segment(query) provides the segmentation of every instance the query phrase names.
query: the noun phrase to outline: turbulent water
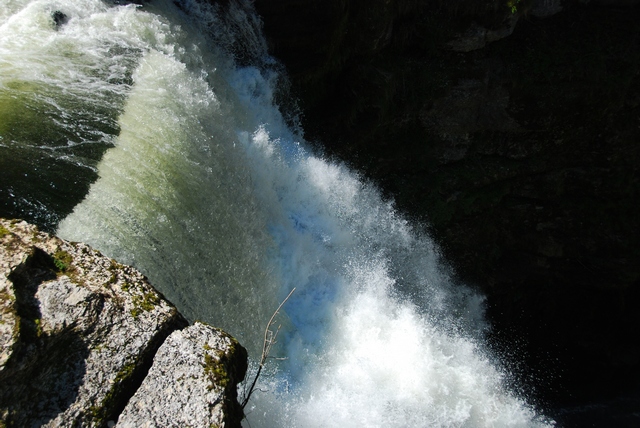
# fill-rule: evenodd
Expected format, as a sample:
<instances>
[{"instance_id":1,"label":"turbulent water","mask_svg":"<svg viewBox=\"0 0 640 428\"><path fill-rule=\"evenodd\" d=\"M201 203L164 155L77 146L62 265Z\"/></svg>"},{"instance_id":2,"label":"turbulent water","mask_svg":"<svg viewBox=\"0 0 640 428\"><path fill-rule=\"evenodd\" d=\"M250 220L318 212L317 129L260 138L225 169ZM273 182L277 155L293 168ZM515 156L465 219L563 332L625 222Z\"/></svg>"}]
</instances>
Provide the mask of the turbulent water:
<instances>
[{"instance_id":1,"label":"turbulent water","mask_svg":"<svg viewBox=\"0 0 640 428\"><path fill-rule=\"evenodd\" d=\"M73 192L73 174L89 171L84 181L95 179L83 201L59 224L58 233L64 238L87 242L119 261L137 266L190 320L200 319L230 331L248 348L255 368L267 320L291 289L297 288L278 317L279 337L258 388L245 410L250 427L347 427L351 426L450 427L552 426L526 404L526 393L508 389L508 373L483 347L483 297L451 281L431 240L399 215L375 188L346 167L319 157L307 148L301 131L284 118L274 100L283 79L277 63L268 56L257 18L246 3L232 1L226 8L191 1L154 0L141 6L90 0L4 0L0 13L0 148L4 166L27 183L38 182L33 197L22 205L55 223L65 210L46 205L48 195L65 196L40 168L56 169L56 176ZM17 181L3 191L18 205ZM17 167L11 159L24 159Z\"/></svg>"}]
</instances>

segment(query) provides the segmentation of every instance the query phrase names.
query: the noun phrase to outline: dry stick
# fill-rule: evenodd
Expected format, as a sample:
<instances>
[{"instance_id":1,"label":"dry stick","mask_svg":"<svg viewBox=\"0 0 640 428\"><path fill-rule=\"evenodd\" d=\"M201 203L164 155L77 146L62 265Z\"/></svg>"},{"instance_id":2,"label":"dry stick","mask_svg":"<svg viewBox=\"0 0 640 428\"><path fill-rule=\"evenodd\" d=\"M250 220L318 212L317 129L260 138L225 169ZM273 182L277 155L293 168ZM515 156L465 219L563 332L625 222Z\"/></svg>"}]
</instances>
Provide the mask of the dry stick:
<instances>
[{"instance_id":1,"label":"dry stick","mask_svg":"<svg viewBox=\"0 0 640 428\"><path fill-rule=\"evenodd\" d=\"M271 326L275 323L275 318L283 306L292 295L296 288L294 287L287 296L280 304L271 317L268 323L264 333L263 349L258 369L248 392L241 405L242 409L244 409L254 391L258 379L262 369L269 355L272 346L276 343L276 339L281 327L280 324L275 332L270 330Z\"/></svg>"}]
</instances>

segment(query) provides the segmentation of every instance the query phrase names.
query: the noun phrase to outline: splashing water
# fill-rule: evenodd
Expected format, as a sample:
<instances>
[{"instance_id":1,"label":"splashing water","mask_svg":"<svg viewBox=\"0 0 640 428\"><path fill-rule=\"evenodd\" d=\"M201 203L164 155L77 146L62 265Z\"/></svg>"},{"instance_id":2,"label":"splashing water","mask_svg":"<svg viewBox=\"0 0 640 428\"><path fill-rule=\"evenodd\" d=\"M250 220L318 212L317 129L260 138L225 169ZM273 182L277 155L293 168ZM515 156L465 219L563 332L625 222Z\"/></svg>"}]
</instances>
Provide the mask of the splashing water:
<instances>
[{"instance_id":1,"label":"splashing water","mask_svg":"<svg viewBox=\"0 0 640 428\"><path fill-rule=\"evenodd\" d=\"M64 238L87 242L110 256L139 268L190 320L200 319L230 331L247 347L254 360L259 357L265 324L278 304L294 286L297 290L281 312L282 329L274 356L287 359L270 362L246 410L251 427L379 426L450 427L549 426L516 392L507 390L506 374L483 347L483 297L451 281L431 240L401 217L377 190L343 165L326 161L307 150L300 130L287 125L273 99L280 78L277 63L268 56L258 23L247 2L233 1L226 7L191 1L157 0L145 5L110 5L98 0L10 0L0 12L0 115L23 115L1 123L29 122L30 134L26 137L11 125L0 126L0 148L16 147L67 159L98 174L85 199L59 225L58 233ZM79 156L71 147L105 144L99 156ZM64 13L64 23L53 21L54 12ZM48 119L37 122L34 111Z\"/></svg>"}]
</instances>

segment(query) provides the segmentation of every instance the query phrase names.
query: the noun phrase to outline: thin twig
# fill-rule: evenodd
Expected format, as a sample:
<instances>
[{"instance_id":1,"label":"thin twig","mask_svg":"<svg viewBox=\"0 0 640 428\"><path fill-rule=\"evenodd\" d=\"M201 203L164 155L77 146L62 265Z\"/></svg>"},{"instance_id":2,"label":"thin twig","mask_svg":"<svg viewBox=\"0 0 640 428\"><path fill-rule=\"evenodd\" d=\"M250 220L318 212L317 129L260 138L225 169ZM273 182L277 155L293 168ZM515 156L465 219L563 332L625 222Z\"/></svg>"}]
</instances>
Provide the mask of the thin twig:
<instances>
[{"instance_id":1,"label":"thin twig","mask_svg":"<svg viewBox=\"0 0 640 428\"><path fill-rule=\"evenodd\" d=\"M255 389L255 387L264 365L269 356L272 346L276 343L276 339L281 327L279 324L274 333L271 329L276 317L283 306L292 295L296 288L294 287L287 296L280 304L269 320L265 329L264 336L262 353L258 369L251 385L241 405L242 409L244 409ZM280 359L279 357L274 359Z\"/></svg>"}]
</instances>

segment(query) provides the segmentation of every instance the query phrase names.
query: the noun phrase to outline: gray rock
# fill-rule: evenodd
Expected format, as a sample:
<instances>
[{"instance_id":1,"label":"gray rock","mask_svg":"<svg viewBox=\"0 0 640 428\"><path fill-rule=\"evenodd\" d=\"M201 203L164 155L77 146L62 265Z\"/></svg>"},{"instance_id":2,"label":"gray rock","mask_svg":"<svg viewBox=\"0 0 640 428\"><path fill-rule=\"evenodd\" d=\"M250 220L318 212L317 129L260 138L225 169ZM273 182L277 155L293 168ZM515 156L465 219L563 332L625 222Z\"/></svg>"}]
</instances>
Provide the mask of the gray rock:
<instances>
[{"instance_id":1,"label":"gray rock","mask_svg":"<svg viewBox=\"0 0 640 428\"><path fill-rule=\"evenodd\" d=\"M474 22L469 27L464 33L460 34L453 40L445 45L450 49L457 52L468 52L484 48L489 43L505 38L512 34L518 21L519 13L506 16L501 26L495 28L486 28Z\"/></svg>"},{"instance_id":2,"label":"gray rock","mask_svg":"<svg viewBox=\"0 0 640 428\"><path fill-rule=\"evenodd\" d=\"M448 144L443 150L439 159L442 164L446 164L459 161L468 156L472 141L472 134L483 131L516 133L521 130L520 126L511 116L508 111L510 97L507 89L493 82L495 72L487 72L484 80L474 79L462 79L441 98L433 101L429 108L421 112L421 120L423 125L439 135ZM515 159L523 158L522 150L513 147L503 146L496 142L476 147L474 151L489 155L497 155ZM494 68L501 68L501 63L495 63Z\"/></svg>"},{"instance_id":3,"label":"gray rock","mask_svg":"<svg viewBox=\"0 0 640 428\"><path fill-rule=\"evenodd\" d=\"M562 4L562 0L534 0L531 7L531 15L542 18L547 17L554 15L558 13L563 10Z\"/></svg>"},{"instance_id":4,"label":"gray rock","mask_svg":"<svg viewBox=\"0 0 640 428\"><path fill-rule=\"evenodd\" d=\"M122 265L83 244L71 243L41 232L27 222L0 220L0 425L17 426L103 426L116 418L140 383L161 343L172 332L187 325L186 319L149 284L144 276L133 268Z\"/></svg>"},{"instance_id":5,"label":"gray rock","mask_svg":"<svg viewBox=\"0 0 640 428\"><path fill-rule=\"evenodd\" d=\"M208 428L212 426L223 427L240 426L239 422L242 418L242 410L237 402L236 384L243 379L247 368L246 361L246 352L235 339L220 330L197 322L186 329L172 333L158 351L148 375L121 415L117 426L125 428L146 427L184 426Z\"/></svg>"}]
</instances>

